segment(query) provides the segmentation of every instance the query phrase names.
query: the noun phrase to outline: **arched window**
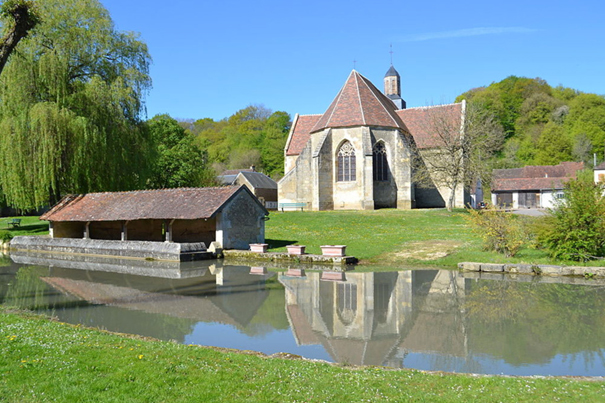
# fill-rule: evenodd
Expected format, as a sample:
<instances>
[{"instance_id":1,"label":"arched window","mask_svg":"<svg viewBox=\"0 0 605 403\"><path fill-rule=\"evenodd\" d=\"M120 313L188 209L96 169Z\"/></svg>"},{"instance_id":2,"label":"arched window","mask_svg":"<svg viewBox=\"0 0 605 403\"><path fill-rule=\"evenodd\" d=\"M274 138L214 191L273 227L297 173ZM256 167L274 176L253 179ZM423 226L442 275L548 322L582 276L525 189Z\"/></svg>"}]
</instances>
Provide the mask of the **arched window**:
<instances>
[{"instance_id":1,"label":"arched window","mask_svg":"<svg viewBox=\"0 0 605 403\"><path fill-rule=\"evenodd\" d=\"M351 324L355 319L357 311L357 285L349 283L338 283L337 287L338 309L338 314L342 322L346 325Z\"/></svg>"},{"instance_id":2,"label":"arched window","mask_svg":"<svg viewBox=\"0 0 605 403\"><path fill-rule=\"evenodd\" d=\"M338 181L356 181L356 167L355 150L349 141L345 141L341 146L338 152Z\"/></svg>"},{"instance_id":3,"label":"arched window","mask_svg":"<svg viewBox=\"0 0 605 403\"><path fill-rule=\"evenodd\" d=\"M388 181L389 179L388 174L389 170L387 158L386 149L384 143L381 141L375 144L373 148L373 181Z\"/></svg>"}]
</instances>

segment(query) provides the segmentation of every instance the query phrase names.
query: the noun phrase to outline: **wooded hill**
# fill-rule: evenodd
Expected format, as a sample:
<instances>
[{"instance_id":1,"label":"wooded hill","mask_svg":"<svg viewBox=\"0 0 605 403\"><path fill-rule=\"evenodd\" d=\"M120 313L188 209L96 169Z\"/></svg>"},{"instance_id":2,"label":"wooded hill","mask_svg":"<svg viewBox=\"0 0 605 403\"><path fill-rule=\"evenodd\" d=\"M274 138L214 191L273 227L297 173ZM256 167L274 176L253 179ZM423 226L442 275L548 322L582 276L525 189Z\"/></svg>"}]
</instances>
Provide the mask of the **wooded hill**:
<instances>
[{"instance_id":1,"label":"wooded hill","mask_svg":"<svg viewBox=\"0 0 605 403\"><path fill-rule=\"evenodd\" d=\"M584 161L590 167L593 163L593 153L597 153L597 163L603 162L605 147L605 96L582 92L561 86L553 87L543 80L511 76L503 80L485 87L476 88L462 94L456 99L457 103L463 99L477 103L483 108L496 116L504 128L506 139L497 159L494 164L496 168L511 168L529 165L554 165L564 161Z\"/></svg>"},{"instance_id":2,"label":"wooded hill","mask_svg":"<svg viewBox=\"0 0 605 403\"><path fill-rule=\"evenodd\" d=\"M238 111L229 117L218 121L208 118L193 120L183 120L179 123L195 136L197 146L207 151L209 162L218 174L227 169L247 168L253 165L260 171L276 179L283 177L284 163L283 151L292 122L288 113L281 111L273 112L265 107L257 105L251 105Z\"/></svg>"}]
</instances>

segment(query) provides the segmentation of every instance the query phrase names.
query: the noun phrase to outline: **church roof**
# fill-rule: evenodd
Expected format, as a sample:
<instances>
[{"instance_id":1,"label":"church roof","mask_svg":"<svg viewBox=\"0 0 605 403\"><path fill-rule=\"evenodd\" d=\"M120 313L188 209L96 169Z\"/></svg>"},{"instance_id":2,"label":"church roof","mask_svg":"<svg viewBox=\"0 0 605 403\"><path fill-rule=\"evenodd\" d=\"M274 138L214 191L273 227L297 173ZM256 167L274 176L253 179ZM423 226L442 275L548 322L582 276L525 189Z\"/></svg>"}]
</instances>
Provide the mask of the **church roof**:
<instances>
[{"instance_id":1,"label":"church roof","mask_svg":"<svg viewBox=\"0 0 605 403\"><path fill-rule=\"evenodd\" d=\"M350 75L346 83L326 112L322 115L299 115L294 120L286 150L286 155L290 156L299 155L307 144L313 132L329 127L373 126L392 127L400 128L412 135L418 148L422 149L439 147L441 144L435 133L434 126L434 121L448 122L455 127L461 127L463 116L463 103L452 104L396 110L394 103L364 77L354 70Z\"/></svg>"},{"instance_id":2,"label":"church roof","mask_svg":"<svg viewBox=\"0 0 605 403\"><path fill-rule=\"evenodd\" d=\"M355 70L353 70L342 88L330 106L317 122L310 132L320 131L326 128L366 126L391 127L407 131L406 127L397 114L393 102L375 87L370 81Z\"/></svg>"},{"instance_id":3,"label":"church roof","mask_svg":"<svg viewBox=\"0 0 605 403\"><path fill-rule=\"evenodd\" d=\"M311 130L322 116L323 115L318 114L314 115L298 115L293 124L291 138L285 155L299 155L307 143L310 137Z\"/></svg>"},{"instance_id":4,"label":"church roof","mask_svg":"<svg viewBox=\"0 0 605 403\"><path fill-rule=\"evenodd\" d=\"M438 135L439 128L435 126L444 125L455 129L461 128L463 116L463 103L449 104L426 107L422 107L398 110L397 113L411 133L418 148L422 149L440 147L442 143ZM451 132L457 133L457 129Z\"/></svg>"},{"instance_id":5,"label":"church roof","mask_svg":"<svg viewBox=\"0 0 605 403\"><path fill-rule=\"evenodd\" d=\"M392 76L400 77L398 73L395 68L394 68L392 64L389 69L385 75L385 79L387 77L394 77Z\"/></svg>"}]
</instances>

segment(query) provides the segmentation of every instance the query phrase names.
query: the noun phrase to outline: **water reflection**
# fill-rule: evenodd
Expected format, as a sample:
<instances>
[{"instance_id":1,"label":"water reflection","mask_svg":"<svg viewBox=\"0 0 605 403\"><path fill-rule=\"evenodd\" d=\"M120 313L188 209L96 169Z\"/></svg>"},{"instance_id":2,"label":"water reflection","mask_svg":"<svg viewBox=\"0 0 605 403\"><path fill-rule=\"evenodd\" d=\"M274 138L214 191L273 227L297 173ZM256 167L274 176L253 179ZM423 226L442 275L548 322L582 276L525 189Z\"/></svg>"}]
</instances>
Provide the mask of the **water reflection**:
<instances>
[{"instance_id":1,"label":"water reflection","mask_svg":"<svg viewBox=\"0 0 605 403\"><path fill-rule=\"evenodd\" d=\"M584 279L572 280L521 276L517 279L507 276L465 274L449 271L405 271L382 273L347 272L342 276L297 270L277 273L247 266L224 266L219 262L201 262L180 264L92 258L77 260L21 253L12 255L13 262L0 261L0 301L5 304L52 314L64 321L181 342L256 350L270 354L281 351L343 363L463 372L529 375L603 375L605 367L605 292L603 283ZM554 281L582 284L550 283Z\"/></svg>"}]
</instances>

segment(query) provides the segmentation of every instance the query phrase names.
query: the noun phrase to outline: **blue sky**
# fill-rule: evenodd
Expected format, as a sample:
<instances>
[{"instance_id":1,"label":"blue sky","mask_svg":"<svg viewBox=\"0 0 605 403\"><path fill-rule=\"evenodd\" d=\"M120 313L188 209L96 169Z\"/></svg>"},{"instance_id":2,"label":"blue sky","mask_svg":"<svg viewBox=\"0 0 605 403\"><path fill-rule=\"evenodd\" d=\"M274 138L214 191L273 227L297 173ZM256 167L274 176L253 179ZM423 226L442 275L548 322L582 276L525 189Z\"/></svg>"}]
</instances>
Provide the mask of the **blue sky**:
<instances>
[{"instance_id":1,"label":"blue sky","mask_svg":"<svg viewBox=\"0 0 605 403\"><path fill-rule=\"evenodd\" d=\"M139 32L153 59L151 70L153 87L146 99L148 118L163 112L177 118L205 118L222 119L251 104L261 104L270 109L303 114L324 113L354 67L382 90L382 78L390 66L392 43L394 65L402 78L402 96L410 107L453 102L456 96L469 89L499 81L510 75L542 78L555 87L559 84L586 92L605 94L605 1L534 0L498 2L470 1L335 0L313 1L149 0L99 0L109 10L118 30Z\"/></svg>"}]
</instances>

